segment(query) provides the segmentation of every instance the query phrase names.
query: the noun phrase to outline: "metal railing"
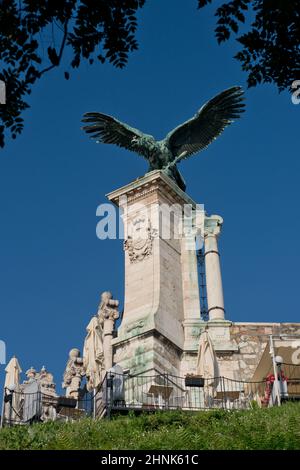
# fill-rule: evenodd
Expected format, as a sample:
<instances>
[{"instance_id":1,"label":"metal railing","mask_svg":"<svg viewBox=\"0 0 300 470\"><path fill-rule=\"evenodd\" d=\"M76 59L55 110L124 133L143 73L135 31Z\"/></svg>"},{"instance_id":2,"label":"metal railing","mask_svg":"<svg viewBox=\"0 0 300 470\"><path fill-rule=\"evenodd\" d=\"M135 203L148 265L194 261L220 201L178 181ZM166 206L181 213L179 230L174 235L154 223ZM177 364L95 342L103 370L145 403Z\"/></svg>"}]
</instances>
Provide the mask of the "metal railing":
<instances>
[{"instance_id":1,"label":"metal railing","mask_svg":"<svg viewBox=\"0 0 300 470\"><path fill-rule=\"evenodd\" d=\"M133 376L108 373L102 385L95 398L98 403L96 410L96 416L110 413L114 411L123 411L136 410L141 411L168 410L188 410L193 411L216 408L227 409L248 409L254 406L254 402L259 402L264 397L266 382L246 382L220 377L205 379L192 376L183 378L167 374L159 374L151 376Z\"/></svg>"},{"instance_id":2,"label":"metal railing","mask_svg":"<svg viewBox=\"0 0 300 470\"><path fill-rule=\"evenodd\" d=\"M30 424L35 421L39 421L42 413L42 395L40 391L33 393L28 393L25 395L21 392L5 388L4 390L2 410L1 423L1 427L10 426L17 424Z\"/></svg>"},{"instance_id":3,"label":"metal railing","mask_svg":"<svg viewBox=\"0 0 300 470\"><path fill-rule=\"evenodd\" d=\"M106 374L102 384L95 397L97 405L95 409L95 416L109 415L115 411L125 412L131 410L141 411L168 410L174 410L178 409L194 411L208 409L223 409L234 410L249 409L257 406L262 407L278 405L274 382L267 377L263 381L252 382L230 379L225 377L205 378L194 376L180 377L167 374L158 374L150 376L144 375L135 376L127 375L119 375L111 372ZM282 364L281 370L284 378L279 380L280 386L281 401L300 400L300 365L288 364Z\"/></svg>"},{"instance_id":4,"label":"metal railing","mask_svg":"<svg viewBox=\"0 0 300 470\"><path fill-rule=\"evenodd\" d=\"M273 380L270 373L262 382L249 382L222 377L204 378L194 375L180 377L168 374L142 375L119 374L107 372L97 392L88 392L85 387L80 393L78 400L62 397L48 396L40 392L25 395L21 392L5 390L2 412L2 426L29 424L35 421L44 421L49 419L62 420L75 420L88 416L96 418L108 417L115 412L125 413L131 410L138 412L150 412L158 410L181 410L194 411L211 409L246 410L255 407L268 407L278 404ZM288 364L281 364L281 369L279 382L280 386L281 403L291 400L300 400L300 365Z\"/></svg>"}]
</instances>

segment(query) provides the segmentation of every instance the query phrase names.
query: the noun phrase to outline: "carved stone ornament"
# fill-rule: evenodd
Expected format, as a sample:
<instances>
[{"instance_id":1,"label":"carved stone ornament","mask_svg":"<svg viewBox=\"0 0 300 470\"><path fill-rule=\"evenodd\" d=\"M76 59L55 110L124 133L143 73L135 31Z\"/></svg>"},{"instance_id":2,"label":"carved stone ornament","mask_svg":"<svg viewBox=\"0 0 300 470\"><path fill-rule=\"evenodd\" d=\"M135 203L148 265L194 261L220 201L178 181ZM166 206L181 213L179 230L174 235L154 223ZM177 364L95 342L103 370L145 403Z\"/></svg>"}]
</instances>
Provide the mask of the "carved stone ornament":
<instances>
[{"instance_id":1,"label":"carved stone ornament","mask_svg":"<svg viewBox=\"0 0 300 470\"><path fill-rule=\"evenodd\" d=\"M83 364L83 360L78 349L75 348L70 351L69 355L69 359L67 363L63 378L63 382L62 386L66 391L66 396L69 397L74 398L77 400L79 396L79 391L81 383L82 378L85 374L85 372Z\"/></svg>"},{"instance_id":2,"label":"carved stone ornament","mask_svg":"<svg viewBox=\"0 0 300 470\"><path fill-rule=\"evenodd\" d=\"M129 226L131 230L127 238L124 242L124 250L128 251L129 258L131 263L142 261L146 258L152 254L153 243L153 239L157 237L158 232L157 229L152 228L150 220L143 216L139 216L132 221Z\"/></svg>"},{"instance_id":3,"label":"carved stone ornament","mask_svg":"<svg viewBox=\"0 0 300 470\"><path fill-rule=\"evenodd\" d=\"M100 323L101 328L103 329L105 320L111 320L116 321L119 317L119 313L118 309L119 305L119 301L114 299L113 298L112 293L108 291L106 291L101 294L101 300L99 305L98 308L97 316Z\"/></svg>"},{"instance_id":4,"label":"carved stone ornament","mask_svg":"<svg viewBox=\"0 0 300 470\"><path fill-rule=\"evenodd\" d=\"M56 396L56 386L54 382L54 378L52 374L46 370L45 366L43 366L39 373L31 366L26 372L26 374L27 380L24 380L23 385L29 384L30 383L34 381L38 382L40 386L42 394L44 394L50 396Z\"/></svg>"}]
</instances>

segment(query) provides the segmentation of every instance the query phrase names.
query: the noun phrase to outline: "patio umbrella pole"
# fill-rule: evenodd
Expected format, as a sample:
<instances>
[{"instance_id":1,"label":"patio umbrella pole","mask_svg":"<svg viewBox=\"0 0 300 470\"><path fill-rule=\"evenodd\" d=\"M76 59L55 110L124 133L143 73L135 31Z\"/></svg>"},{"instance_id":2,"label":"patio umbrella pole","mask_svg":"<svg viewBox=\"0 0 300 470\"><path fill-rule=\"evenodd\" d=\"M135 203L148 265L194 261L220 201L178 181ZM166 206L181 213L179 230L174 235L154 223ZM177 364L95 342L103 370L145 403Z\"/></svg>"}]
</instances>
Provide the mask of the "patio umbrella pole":
<instances>
[{"instance_id":1,"label":"patio umbrella pole","mask_svg":"<svg viewBox=\"0 0 300 470\"><path fill-rule=\"evenodd\" d=\"M2 408L1 411L1 419L0 428L3 428L4 420L5 403L6 387L4 387L3 390Z\"/></svg>"},{"instance_id":2,"label":"patio umbrella pole","mask_svg":"<svg viewBox=\"0 0 300 470\"><path fill-rule=\"evenodd\" d=\"M274 344L272 335L270 335L270 353L272 358L273 368L275 380L274 379L274 384L276 388L276 394L277 398L278 406L281 406L280 387L279 389L278 374L277 367L275 357Z\"/></svg>"},{"instance_id":3,"label":"patio umbrella pole","mask_svg":"<svg viewBox=\"0 0 300 470\"><path fill-rule=\"evenodd\" d=\"M95 420L96 416L96 390L94 387L93 394L93 417Z\"/></svg>"}]
</instances>

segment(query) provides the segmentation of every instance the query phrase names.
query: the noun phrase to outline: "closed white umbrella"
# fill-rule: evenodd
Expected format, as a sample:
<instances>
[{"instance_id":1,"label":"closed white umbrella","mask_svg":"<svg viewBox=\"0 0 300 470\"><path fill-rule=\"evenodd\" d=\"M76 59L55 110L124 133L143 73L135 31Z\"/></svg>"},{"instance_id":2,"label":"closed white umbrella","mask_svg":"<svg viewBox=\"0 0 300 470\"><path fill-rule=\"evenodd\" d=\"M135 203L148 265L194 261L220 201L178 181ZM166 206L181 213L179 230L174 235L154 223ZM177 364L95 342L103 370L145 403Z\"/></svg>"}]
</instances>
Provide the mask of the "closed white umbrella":
<instances>
[{"instance_id":1,"label":"closed white umbrella","mask_svg":"<svg viewBox=\"0 0 300 470\"><path fill-rule=\"evenodd\" d=\"M104 366L104 360L102 330L98 319L95 315L89 323L86 329L87 331L87 335L84 342L83 354L83 358L87 382L87 387L88 391L95 390L101 384L103 376Z\"/></svg>"},{"instance_id":2,"label":"closed white umbrella","mask_svg":"<svg viewBox=\"0 0 300 470\"><path fill-rule=\"evenodd\" d=\"M13 357L9 362L6 367L5 370L6 374L4 387L9 388L11 388L11 386L15 386L15 388L19 388L20 376L20 375L22 371L18 361L16 357Z\"/></svg>"},{"instance_id":3,"label":"closed white umbrella","mask_svg":"<svg viewBox=\"0 0 300 470\"><path fill-rule=\"evenodd\" d=\"M215 385L215 380L211 380L218 377L219 371L217 359L216 354L209 334L206 330L201 334L199 343L197 363L197 374L207 379L210 385Z\"/></svg>"},{"instance_id":4,"label":"closed white umbrella","mask_svg":"<svg viewBox=\"0 0 300 470\"><path fill-rule=\"evenodd\" d=\"M214 392L218 384L219 370L216 354L210 337L207 331L205 330L200 337L198 352L197 363L197 374L204 378L205 380L206 404L209 405L209 398L213 398Z\"/></svg>"},{"instance_id":5,"label":"closed white umbrella","mask_svg":"<svg viewBox=\"0 0 300 470\"><path fill-rule=\"evenodd\" d=\"M6 366L5 371L6 373L4 387L7 391L11 390L13 394L11 405L9 402L5 404L3 412L4 418L10 420L14 420L18 418L19 409L20 405L20 375L22 371L18 361L16 357L13 357Z\"/></svg>"}]
</instances>

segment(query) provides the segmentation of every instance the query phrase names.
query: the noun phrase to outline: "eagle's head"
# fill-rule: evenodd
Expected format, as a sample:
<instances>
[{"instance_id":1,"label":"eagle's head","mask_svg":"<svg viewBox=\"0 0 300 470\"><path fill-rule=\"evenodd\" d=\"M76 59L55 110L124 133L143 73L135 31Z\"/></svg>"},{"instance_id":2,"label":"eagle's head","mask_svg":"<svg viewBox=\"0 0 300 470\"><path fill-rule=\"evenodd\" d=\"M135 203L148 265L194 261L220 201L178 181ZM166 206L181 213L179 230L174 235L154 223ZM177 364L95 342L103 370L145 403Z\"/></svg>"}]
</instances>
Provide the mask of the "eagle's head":
<instances>
[{"instance_id":1,"label":"eagle's head","mask_svg":"<svg viewBox=\"0 0 300 470\"><path fill-rule=\"evenodd\" d=\"M150 154L158 150L158 145L156 141L152 136L144 135L142 136L137 136L133 137L132 142L133 146L137 146L140 148L144 148L146 153L150 153Z\"/></svg>"}]
</instances>

